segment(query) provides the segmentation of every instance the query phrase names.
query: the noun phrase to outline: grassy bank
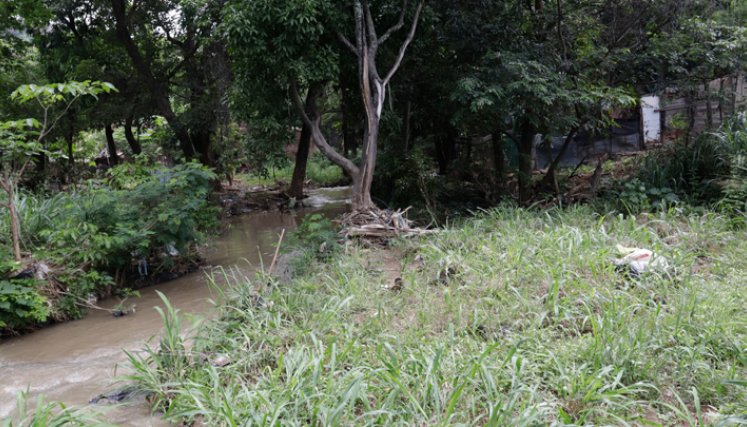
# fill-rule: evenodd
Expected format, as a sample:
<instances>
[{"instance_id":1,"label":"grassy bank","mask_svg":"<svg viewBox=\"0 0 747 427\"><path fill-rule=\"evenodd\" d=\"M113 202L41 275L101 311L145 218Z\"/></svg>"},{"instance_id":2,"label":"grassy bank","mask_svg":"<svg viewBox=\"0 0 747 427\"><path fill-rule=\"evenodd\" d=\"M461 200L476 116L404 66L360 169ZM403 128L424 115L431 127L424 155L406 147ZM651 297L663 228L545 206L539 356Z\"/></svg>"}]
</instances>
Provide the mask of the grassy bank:
<instances>
[{"instance_id":1,"label":"grassy bank","mask_svg":"<svg viewBox=\"0 0 747 427\"><path fill-rule=\"evenodd\" d=\"M318 153L316 153L310 157L307 165L306 176L307 187L327 187L341 185L345 185L349 180L344 176L340 167L335 165ZM256 172L239 174L236 179L249 187L265 187L269 188L280 187L286 187L291 181L293 175L294 163L291 162L286 165L281 167L270 167L263 173Z\"/></svg>"},{"instance_id":2,"label":"grassy bank","mask_svg":"<svg viewBox=\"0 0 747 427\"><path fill-rule=\"evenodd\" d=\"M586 207L536 212L507 208L486 213L419 241L400 242L385 250L349 247L323 262L307 263L290 283L267 283L267 278L234 281L221 308L221 316L202 325L189 352L176 331L174 312L166 312L167 333L158 346L132 356L136 380L169 419L214 426L261 425L705 425L745 421L747 406L747 317L745 313L747 266L747 233L726 216L671 213L633 217L601 216ZM669 259L670 269L633 279L616 272L612 263L616 244L650 248Z\"/></svg>"}]
</instances>

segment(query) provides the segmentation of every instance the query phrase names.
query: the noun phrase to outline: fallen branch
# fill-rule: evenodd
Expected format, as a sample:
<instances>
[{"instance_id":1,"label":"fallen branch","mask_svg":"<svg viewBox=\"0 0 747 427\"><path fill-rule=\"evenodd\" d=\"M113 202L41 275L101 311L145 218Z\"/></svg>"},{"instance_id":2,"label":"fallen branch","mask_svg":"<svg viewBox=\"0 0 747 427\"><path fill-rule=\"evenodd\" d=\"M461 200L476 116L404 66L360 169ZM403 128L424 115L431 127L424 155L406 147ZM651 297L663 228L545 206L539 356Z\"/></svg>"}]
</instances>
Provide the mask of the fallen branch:
<instances>
[{"instance_id":1,"label":"fallen branch","mask_svg":"<svg viewBox=\"0 0 747 427\"><path fill-rule=\"evenodd\" d=\"M267 273L271 275L273 271L279 254L279 250L285 233L285 229L282 229L274 254L271 264Z\"/></svg>"},{"instance_id":2,"label":"fallen branch","mask_svg":"<svg viewBox=\"0 0 747 427\"><path fill-rule=\"evenodd\" d=\"M407 219L405 215L407 210L402 211L380 210L370 210L368 211L362 211L352 212L343 216L340 222L343 228L342 232L347 238L356 237L361 238L384 239L389 239L399 237L409 237L432 233L436 231L426 229L413 227L411 221Z\"/></svg>"}]
</instances>

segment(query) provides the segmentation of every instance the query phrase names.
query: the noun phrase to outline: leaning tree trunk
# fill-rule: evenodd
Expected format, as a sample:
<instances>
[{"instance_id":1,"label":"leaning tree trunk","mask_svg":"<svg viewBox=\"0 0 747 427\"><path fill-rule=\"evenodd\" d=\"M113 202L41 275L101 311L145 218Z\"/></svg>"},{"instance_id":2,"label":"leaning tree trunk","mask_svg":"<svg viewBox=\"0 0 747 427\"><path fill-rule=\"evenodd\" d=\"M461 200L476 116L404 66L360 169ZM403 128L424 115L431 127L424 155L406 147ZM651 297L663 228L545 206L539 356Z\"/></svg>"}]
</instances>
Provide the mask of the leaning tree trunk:
<instances>
[{"instance_id":1,"label":"leaning tree trunk","mask_svg":"<svg viewBox=\"0 0 747 427\"><path fill-rule=\"evenodd\" d=\"M295 157L295 164L291 182L287 191L287 196L299 199L304 197L304 184L306 177L306 173L311 141L311 130L308 125L303 124L301 134L299 140Z\"/></svg>"},{"instance_id":2,"label":"leaning tree trunk","mask_svg":"<svg viewBox=\"0 0 747 427\"><path fill-rule=\"evenodd\" d=\"M113 136L113 129L111 124L107 124L105 127L105 132L107 144L107 148L109 161L110 165L115 165L119 164L119 157L117 151L116 145Z\"/></svg>"},{"instance_id":3,"label":"leaning tree trunk","mask_svg":"<svg viewBox=\"0 0 747 427\"><path fill-rule=\"evenodd\" d=\"M133 114L128 114L125 120L124 131L125 137L130 148L134 155L138 155L142 153L142 149L140 143L135 137L132 130L133 120Z\"/></svg>"},{"instance_id":4,"label":"leaning tree trunk","mask_svg":"<svg viewBox=\"0 0 747 427\"><path fill-rule=\"evenodd\" d=\"M306 178L306 172L311 142L311 128L307 123L303 123L302 129L295 158L295 164L291 182L287 192L288 196L299 199L304 197L304 182ZM319 83L311 86L306 97L305 110L307 115L313 115L317 99L321 95L323 88Z\"/></svg>"},{"instance_id":5,"label":"leaning tree trunk","mask_svg":"<svg viewBox=\"0 0 747 427\"><path fill-rule=\"evenodd\" d=\"M366 117L362 151L362 158L360 166L356 165L349 159L339 153L328 144L320 129L320 114L309 114L302 104L296 81L291 79L290 88L295 107L311 130L313 138L320 151L334 163L343 168L353 180L352 195L352 210L376 209L371 197L371 189L377 157L377 146L380 122L389 83L401 64L406 51L413 39L424 4L424 0L418 2L409 32L401 45L392 65L385 76L380 75L377 68L376 59L379 47L394 33L404 26L406 7L402 8L397 23L384 32L381 36L377 35L374 22L375 18L371 11L367 0L353 1L355 21L355 43L351 42L344 34L338 32L338 37L343 44L356 55L358 59L360 88Z\"/></svg>"},{"instance_id":6,"label":"leaning tree trunk","mask_svg":"<svg viewBox=\"0 0 747 427\"><path fill-rule=\"evenodd\" d=\"M196 153L188 129L173 110L166 85L154 75L151 65L141 53L132 36L129 21L132 10L127 10L128 1L123 0L110 0L114 19L117 38L123 45L134 67L147 84L155 105L174 133L186 158L193 159Z\"/></svg>"},{"instance_id":7,"label":"leaning tree trunk","mask_svg":"<svg viewBox=\"0 0 747 427\"><path fill-rule=\"evenodd\" d=\"M552 189L559 196L559 185L557 179L557 170L570 145L573 141L578 130L578 128L574 126L568 134L557 156L552 161L548 168L545 176L542 181L541 186L545 189Z\"/></svg>"},{"instance_id":8,"label":"leaning tree trunk","mask_svg":"<svg viewBox=\"0 0 747 427\"><path fill-rule=\"evenodd\" d=\"M380 37L377 34L374 23L374 16L370 9L369 2L365 0L354 1L355 29L356 35L355 46L350 45L357 54L359 61L359 73L361 90L366 120L364 136L362 162L360 168L360 177L354 177L352 206L354 210L376 209L371 197L371 190L378 151L377 147L382 113L388 87L392 78L401 65L405 53L409 45L413 40L424 1L418 3L410 30L405 40L401 45L397 56L393 64L385 76L379 74L376 59L379 47L396 31L404 25L405 8L403 7L397 24L389 29Z\"/></svg>"}]
</instances>

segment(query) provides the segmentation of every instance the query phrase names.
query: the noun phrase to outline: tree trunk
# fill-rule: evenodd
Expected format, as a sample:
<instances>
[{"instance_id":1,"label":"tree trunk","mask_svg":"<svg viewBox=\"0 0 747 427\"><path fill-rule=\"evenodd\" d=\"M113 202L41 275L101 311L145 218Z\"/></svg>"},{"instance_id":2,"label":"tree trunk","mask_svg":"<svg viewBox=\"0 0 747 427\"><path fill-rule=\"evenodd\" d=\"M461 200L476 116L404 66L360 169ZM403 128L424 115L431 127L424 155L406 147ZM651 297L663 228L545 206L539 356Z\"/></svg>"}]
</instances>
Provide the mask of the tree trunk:
<instances>
[{"instance_id":1,"label":"tree trunk","mask_svg":"<svg viewBox=\"0 0 747 427\"><path fill-rule=\"evenodd\" d=\"M130 148L134 155L138 155L142 153L142 149L140 143L135 137L132 130L133 118L133 114L128 114L125 120L124 131L125 137Z\"/></svg>"},{"instance_id":2,"label":"tree trunk","mask_svg":"<svg viewBox=\"0 0 747 427\"><path fill-rule=\"evenodd\" d=\"M287 193L290 197L301 198L304 196L303 192L311 141L311 128L307 123L303 123L302 129L295 158L295 164L292 179ZM314 84L309 88L306 98L305 107L305 111L307 115L311 116L315 114L315 107L317 100L322 93L323 89L322 85L318 84Z\"/></svg>"},{"instance_id":3,"label":"tree trunk","mask_svg":"<svg viewBox=\"0 0 747 427\"><path fill-rule=\"evenodd\" d=\"M15 261L20 262L22 258L20 246L20 224L19 224L17 211L15 205L15 193L12 183L8 183L10 191L6 191L8 199L7 207L8 207L10 218L11 239L12 243L14 257Z\"/></svg>"},{"instance_id":4,"label":"tree trunk","mask_svg":"<svg viewBox=\"0 0 747 427\"><path fill-rule=\"evenodd\" d=\"M496 184L499 194L501 195L505 194L506 174L506 167L505 152L503 147L502 134L499 132L494 132L491 137Z\"/></svg>"},{"instance_id":5,"label":"tree trunk","mask_svg":"<svg viewBox=\"0 0 747 427\"><path fill-rule=\"evenodd\" d=\"M202 164L211 167L215 166L215 157L210 145L211 139L211 132L203 130L191 134L192 148L195 152L195 155L199 153L199 159Z\"/></svg>"},{"instance_id":6,"label":"tree trunk","mask_svg":"<svg viewBox=\"0 0 747 427\"><path fill-rule=\"evenodd\" d=\"M343 147L343 155L350 157L355 157L357 151L360 146L360 136L363 130L361 124L361 119L363 115L359 97L356 93L358 89L357 66L357 62L341 59L345 56L340 55L339 85L341 96Z\"/></svg>"},{"instance_id":7,"label":"tree trunk","mask_svg":"<svg viewBox=\"0 0 747 427\"><path fill-rule=\"evenodd\" d=\"M108 158L109 162L111 166L119 164L119 158L113 136L113 130L111 124L107 124L105 127L105 132L107 144Z\"/></svg>"},{"instance_id":8,"label":"tree trunk","mask_svg":"<svg viewBox=\"0 0 747 427\"><path fill-rule=\"evenodd\" d=\"M304 197L304 185L311 141L311 131L308 125L303 124L301 134L299 140L295 157L295 164L291 182L287 191L287 195L294 198L299 199Z\"/></svg>"},{"instance_id":9,"label":"tree trunk","mask_svg":"<svg viewBox=\"0 0 747 427\"><path fill-rule=\"evenodd\" d=\"M719 123L720 124L722 124L724 120L724 111L723 107L724 93L724 84L725 80L723 77L720 81L719 90L718 101Z\"/></svg>"},{"instance_id":10,"label":"tree trunk","mask_svg":"<svg viewBox=\"0 0 747 427\"><path fill-rule=\"evenodd\" d=\"M147 84L156 106L171 128L179 142L186 159L192 159L196 154L188 131L172 108L167 89L163 82L155 77L152 71L151 66L142 55L132 37L130 32L128 15L125 0L111 0L112 9L116 24L116 35L124 47L134 67Z\"/></svg>"},{"instance_id":11,"label":"tree trunk","mask_svg":"<svg viewBox=\"0 0 747 427\"><path fill-rule=\"evenodd\" d=\"M712 97L711 96L710 82L704 82L704 87L706 103L706 127L709 131L712 129L714 124L713 119Z\"/></svg>"},{"instance_id":12,"label":"tree trunk","mask_svg":"<svg viewBox=\"0 0 747 427\"><path fill-rule=\"evenodd\" d=\"M572 142L578 130L577 128L573 128L568 134L557 156L552 161L548 168L546 175L543 179L541 187L546 188L544 189L551 188L557 193L559 193L559 188L557 180L556 171L566 153L568 148Z\"/></svg>"},{"instance_id":13,"label":"tree trunk","mask_svg":"<svg viewBox=\"0 0 747 427\"><path fill-rule=\"evenodd\" d=\"M524 122L521 128L521 132L518 150L519 164L518 176L519 182L519 200L521 204L526 204L532 199L532 154L535 134L536 134L535 128L528 122Z\"/></svg>"},{"instance_id":14,"label":"tree trunk","mask_svg":"<svg viewBox=\"0 0 747 427\"><path fill-rule=\"evenodd\" d=\"M398 23L386 30L381 37L376 36L374 17L370 10L368 1L355 0L353 4L355 20L355 43L351 43L342 33L338 34L345 46L353 51L358 59L359 82L366 118L364 133L361 165L357 166L349 159L339 153L328 144L320 129L320 118L318 113L313 115L307 113L301 101L296 81L292 80L289 87L296 108L312 132L312 137L322 153L333 162L344 169L353 180L353 195L352 206L353 210L376 209L370 193L377 157L377 146L381 115L383 110L388 85L401 64L406 51L414 37L425 1L421 0L417 6L410 29L389 71L383 77L377 72L376 57L379 46L404 25L404 20L406 11L403 6Z\"/></svg>"},{"instance_id":15,"label":"tree trunk","mask_svg":"<svg viewBox=\"0 0 747 427\"><path fill-rule=\"evenodd\" d=\"M354 210L360 210L377 209L371 198L371 189L378 152L377 147L377 142L379 130L379 120L372 118L367 126L366 139L364 142L364 149L362 161L358 176L353 178L353 185L352 206Z\"/></svg>"},{"instance_id":16,"label":"tree trunk","mask_svg":"<svg viewBox=\"0 0 747 427\"><path fill-rule=\"evenodd\" d=\"M697 93L695 88L689 88L686 98L687 106L687 111L688 123L686 133L686 143L689 144L695 129L697 114Z\"/></svg>"},{"instance_id":17,"label":"tree trunk","mask_svg":"<svg viewBox=\"0 0 747 427\"><path fill-rule=\"evenodd\" d=\"M404 119L404 137L403 135L404 143L404 153L408 152L410 147L411 133L411 128L412 106L412 101L408 99L406 102L405 112Z\"/></svg>"}]
</instances>

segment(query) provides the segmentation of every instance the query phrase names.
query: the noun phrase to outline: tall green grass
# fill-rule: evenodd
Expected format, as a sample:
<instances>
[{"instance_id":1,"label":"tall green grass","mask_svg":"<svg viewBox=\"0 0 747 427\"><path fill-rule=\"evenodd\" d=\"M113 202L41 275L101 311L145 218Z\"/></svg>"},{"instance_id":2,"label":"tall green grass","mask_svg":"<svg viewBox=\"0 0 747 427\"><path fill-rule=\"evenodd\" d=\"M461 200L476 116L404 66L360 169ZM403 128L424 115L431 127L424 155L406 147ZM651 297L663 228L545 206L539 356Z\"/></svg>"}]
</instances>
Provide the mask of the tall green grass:
<instances>
[{"instance_id":1,"label":"tall green grass","mask_svg":"<svg viewBox=\"0 0 747 427\"><path fill-rule=\"evenodd\" d=\"M687 216L674 211L640 217L596 214L589 208L578 207L565 210L531 211L509 208L489 212L418 241L399 242L386 252L352 246L328 262L314 264L290 283L266 285L266 280L235 280L226 291L220 317L203 325L174 375L160 376L165 362L183 349L168 344L135 363L136 379L160 403L168 420L217 426L259 425L528 426L561 425L735 425L747 423L747 349L746 280L747 234L734 228L731 218L714 214ZM647 247L668 258L672 268L632 279L615 271L612 261L616 245ZM403 288L398 293L389 289L395 276L402 278Z\"/></svg>"},{"instance_id":2,"label":"tall green grass","mask_svg":"<svg viewBox=\"0 0 747 427\"><path fill-rule=\"evenodd\" d=\"M0 419L0 427L64 427L86 426L93 427L107 427L112 425L102 420L100 415L85 411L78 408L70 408L59 402L49 402L45 401L43 396L39 396L34 403L30 403L30 399L27 392L18 393L16 404L15 416Z\"/></svg>"}]
</instances>

